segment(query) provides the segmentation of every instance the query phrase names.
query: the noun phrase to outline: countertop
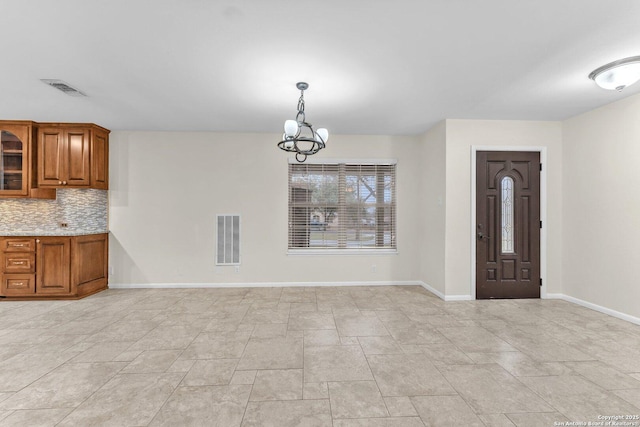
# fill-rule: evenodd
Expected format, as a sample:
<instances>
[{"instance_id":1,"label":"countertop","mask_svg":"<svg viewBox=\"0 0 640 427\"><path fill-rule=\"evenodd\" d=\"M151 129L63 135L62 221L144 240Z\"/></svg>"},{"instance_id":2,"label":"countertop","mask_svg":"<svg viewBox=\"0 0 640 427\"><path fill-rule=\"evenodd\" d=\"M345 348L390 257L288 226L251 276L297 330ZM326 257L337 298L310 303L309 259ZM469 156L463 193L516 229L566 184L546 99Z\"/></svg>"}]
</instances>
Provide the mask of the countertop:
<instances>
[{"instance_id":1,"label":"countertop","mask_svg":"<svg viewBox=\"0 0 640 427\"><path fill-rule=\"evenodd\" d=\"M90 229L69 229L61 228L56 230L46 229L18 230L14 230L8 231L4 230L0 230L0 237L22 237L31 236L35 237L40 236L76 236L98 234L104 234L109 232L108 230Z\"/></svg>"}]
</instances>

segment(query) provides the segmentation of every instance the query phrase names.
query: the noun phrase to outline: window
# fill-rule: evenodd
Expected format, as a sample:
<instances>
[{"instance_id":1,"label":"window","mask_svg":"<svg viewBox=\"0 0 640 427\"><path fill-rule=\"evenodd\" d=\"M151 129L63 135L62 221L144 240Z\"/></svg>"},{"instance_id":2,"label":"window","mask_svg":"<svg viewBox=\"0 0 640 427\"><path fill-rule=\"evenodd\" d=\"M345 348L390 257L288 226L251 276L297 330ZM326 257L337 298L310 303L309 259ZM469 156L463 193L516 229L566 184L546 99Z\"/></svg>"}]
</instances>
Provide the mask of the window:
<instances>
[{"instance_id":1,"label":"window","mask_svg":"<svg viewBox=\"0 0 640 427\"><path fill-rule=\"evenodd\" d=\"M396 249L396 212L395 175L396 165L392 163L380 164L353 164L345 163L323 164L293 164L289 165L289 249Z\"/></svg>"}]
</instances>

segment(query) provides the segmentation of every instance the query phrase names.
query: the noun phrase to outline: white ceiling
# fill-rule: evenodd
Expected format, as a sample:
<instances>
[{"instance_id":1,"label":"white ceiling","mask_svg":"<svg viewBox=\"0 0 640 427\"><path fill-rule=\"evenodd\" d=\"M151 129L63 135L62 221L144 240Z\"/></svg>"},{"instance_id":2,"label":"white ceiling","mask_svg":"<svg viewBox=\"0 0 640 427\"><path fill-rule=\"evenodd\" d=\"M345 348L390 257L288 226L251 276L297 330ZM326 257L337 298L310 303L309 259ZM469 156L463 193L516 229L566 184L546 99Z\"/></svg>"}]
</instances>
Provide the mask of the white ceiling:
<instances>
[{"instance_id":1,"label":"white ceiling","mask_svg":"<svg viewBox=\"0 0 640 427\"><path fill-rule=\"evenodd\" d=\"M640 54L640 1L634 0L115 0L2 0L0 7L0 63L0 118L45 121L95 122L113 130L170 130L280 132L283 121L294 116L299 95L294 83L307 80L311 87L305 92L307 120L334 133L377 134L418 134L444 118L561 120L639 92L640 82L620 93L599 89L587 76L594 69L613 60ZM87 93L87 98L71 97L41 83L39 79L61 79Z\"/></svg>"}]
</instances>

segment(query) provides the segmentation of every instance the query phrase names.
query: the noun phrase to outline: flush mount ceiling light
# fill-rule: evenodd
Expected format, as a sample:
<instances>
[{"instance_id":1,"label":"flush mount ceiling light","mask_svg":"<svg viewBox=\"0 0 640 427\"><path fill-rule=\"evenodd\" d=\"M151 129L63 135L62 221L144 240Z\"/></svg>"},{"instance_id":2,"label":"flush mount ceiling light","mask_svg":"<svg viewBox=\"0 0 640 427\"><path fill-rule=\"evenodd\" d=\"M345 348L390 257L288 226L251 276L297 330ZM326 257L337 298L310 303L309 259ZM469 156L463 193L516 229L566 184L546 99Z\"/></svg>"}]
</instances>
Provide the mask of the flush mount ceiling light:
<instances>
[{"instance_id":1,"label":"flush mount ceiling light","mask_svg":"<svg viewBox=\"0 0 640 427\"><path fill-rule=\"evenodd\" d=\"M284 129L283 140L278 143L278 147L282 150L295 153L296 160L299 162L304 162L308 155L316 154L320 150L324 148L329 136L327 129L321 127L315 131L310 123L306 122L305 114L304 91L308 89L309 85L304 82L299 82L295 85L301 92L297 107L298 111L295 120L286 120L284 124Z\"/></svg>"},{"instance_id":2,"label":"flush mount ceiling light","mask_svg":"<svg viewBox=\"0 0 640 427\"><path fill-rule=\"evenodd\" d=\"M635 56L615 61L598 68L589 74L589 78L595 81L601 87L605 89L621 91L626 87L640 80L640 56Z\"/></svg>"}]
</instances>

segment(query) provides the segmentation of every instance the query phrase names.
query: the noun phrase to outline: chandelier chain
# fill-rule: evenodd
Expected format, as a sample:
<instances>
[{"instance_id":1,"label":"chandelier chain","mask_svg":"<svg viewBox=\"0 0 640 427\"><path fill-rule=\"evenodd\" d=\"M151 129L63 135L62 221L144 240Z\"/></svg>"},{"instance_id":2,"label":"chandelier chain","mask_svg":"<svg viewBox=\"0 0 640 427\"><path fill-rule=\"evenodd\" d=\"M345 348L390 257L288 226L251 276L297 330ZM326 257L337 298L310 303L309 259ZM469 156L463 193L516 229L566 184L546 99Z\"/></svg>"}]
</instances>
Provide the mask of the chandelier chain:
<instances>
[{"instance_id":1,"label":"chandelier chain","mask_svg":"<svg viewBox=\"0 0 640 427\"><path fill-rule=\"evenodd\" d=\"M298 107L297 105L298 112L296 116L296 120L300 122L304 122L306 121L305 116L305 109L304 94L304 90L301 90L301 95L298 102Z\"/></svg>"}]
</instances>

